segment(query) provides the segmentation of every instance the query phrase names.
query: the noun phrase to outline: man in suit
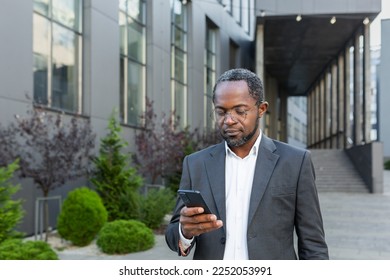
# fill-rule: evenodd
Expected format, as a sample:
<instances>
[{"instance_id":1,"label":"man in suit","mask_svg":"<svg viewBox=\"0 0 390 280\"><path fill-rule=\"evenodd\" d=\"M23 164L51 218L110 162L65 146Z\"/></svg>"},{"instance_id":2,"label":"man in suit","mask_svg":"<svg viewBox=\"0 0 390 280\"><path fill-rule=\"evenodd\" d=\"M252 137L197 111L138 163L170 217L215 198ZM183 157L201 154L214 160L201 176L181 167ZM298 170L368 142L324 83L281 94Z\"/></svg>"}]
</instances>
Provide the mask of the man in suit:
<instances>
[{"instance_id":1,"label":"man in suit","mask_svg":"<svg viewBox=\"0 0 390 280\"><path fill-rule=\"evenodd\" d=\"M213 214L204 214L202 207L186 207L181 199L178 199L174 213L166 232L166 240L169 247L180 255L187 256L190 250L195 246L194 259L328 259L328 251L324 235L323 224L315 182L314 171L309 151L293 147L284 143L273 140L263 134L259 126L259 120L266 112L268 105L264 100L264 92L261 80L251 71L244 69L233 69L224 73L217 81L213 91L216 123L224 140L223 142L190 155L184 159L182 176L180 184L180 189L192 189L200 191ZM294 246L294 230L297 237L297 253Z\"/></svg>"}]
</instances>

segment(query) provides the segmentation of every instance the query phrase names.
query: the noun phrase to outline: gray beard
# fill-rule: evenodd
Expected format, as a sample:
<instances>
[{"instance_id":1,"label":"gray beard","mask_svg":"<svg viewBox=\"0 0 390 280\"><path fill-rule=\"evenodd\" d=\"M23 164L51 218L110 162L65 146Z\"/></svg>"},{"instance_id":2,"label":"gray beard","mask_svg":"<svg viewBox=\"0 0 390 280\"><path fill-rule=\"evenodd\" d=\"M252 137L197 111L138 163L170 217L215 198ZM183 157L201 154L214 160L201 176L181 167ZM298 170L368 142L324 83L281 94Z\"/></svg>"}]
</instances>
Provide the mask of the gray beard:
<instances>
[{"instance_id":1,"label":"gray beard","mask_svg":"<svg viewBox=\"0 0 390 280\"><path fill-rule=\"evenodd\" d=\"M245 136L240 139L235 140L230 138L226 136L221 134L223 138L227 143L229 147L239 147L243 145L253 138L257 131L259 126L259 121L257 121L256 124L255 128L246 136Z\"/></svg>"}]
</instances>

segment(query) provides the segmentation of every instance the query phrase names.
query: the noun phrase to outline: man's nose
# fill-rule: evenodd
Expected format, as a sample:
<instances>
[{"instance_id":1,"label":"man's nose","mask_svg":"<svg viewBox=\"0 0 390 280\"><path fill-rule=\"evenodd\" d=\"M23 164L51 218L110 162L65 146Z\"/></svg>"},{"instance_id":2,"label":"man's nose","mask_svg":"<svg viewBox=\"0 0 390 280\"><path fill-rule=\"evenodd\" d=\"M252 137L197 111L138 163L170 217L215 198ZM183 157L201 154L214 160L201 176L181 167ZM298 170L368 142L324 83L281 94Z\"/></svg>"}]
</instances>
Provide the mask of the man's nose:
<instances>
[{"instance_id":1,"label":"man's nose","mask_svg":"<svg viewBox=\"0 0 390 280\"><path fill-rule=\"evenodd\" d=\"M233 117L231 113L226 113L224 117L224 123L227 124L235 123L237 122L236 118Z\"/></svg>"}]
</instances>

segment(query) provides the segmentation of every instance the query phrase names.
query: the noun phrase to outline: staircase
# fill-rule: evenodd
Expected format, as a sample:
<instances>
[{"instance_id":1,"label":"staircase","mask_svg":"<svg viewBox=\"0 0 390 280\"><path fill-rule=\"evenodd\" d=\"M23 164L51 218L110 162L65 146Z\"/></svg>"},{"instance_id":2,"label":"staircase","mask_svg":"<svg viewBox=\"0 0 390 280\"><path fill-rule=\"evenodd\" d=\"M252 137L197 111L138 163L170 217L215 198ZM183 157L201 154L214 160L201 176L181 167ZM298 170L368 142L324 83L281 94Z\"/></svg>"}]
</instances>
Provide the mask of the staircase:
<instances>
[{"instance_id":1,"label":"staircase","mask_svg":"<svg viewBox=\"0 0 390 280\"><path fill-rule=\"evenodd\" d=\"M344 151L345 150L331 149L314 149L310 150L316 174L316 184L319 192L351 192L368 193L369 191L366 185L348 157Z\"/></svg>"}]
</instances>

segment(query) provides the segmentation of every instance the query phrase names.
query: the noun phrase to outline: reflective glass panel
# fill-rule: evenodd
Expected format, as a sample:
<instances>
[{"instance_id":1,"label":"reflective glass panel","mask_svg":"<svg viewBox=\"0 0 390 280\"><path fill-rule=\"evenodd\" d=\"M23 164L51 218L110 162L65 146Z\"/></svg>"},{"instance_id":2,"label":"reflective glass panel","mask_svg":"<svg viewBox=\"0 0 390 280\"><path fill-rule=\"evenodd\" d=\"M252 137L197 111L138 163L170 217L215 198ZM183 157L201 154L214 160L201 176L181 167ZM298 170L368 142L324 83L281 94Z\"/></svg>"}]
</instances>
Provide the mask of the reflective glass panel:
<instances>
[{"instance_id":1,"label":"reflective glass panel","mask_svg":"<svg viewBox=\"0 0 390 280\"><path fill-rule=\"evenodd\" d=\"M53 19L76 31L81 31L81 5L82 1L76 0L56 0L52 2L52 7Z\"/></svg>"},{"instance_id":2,"label":"reflective glass panel","mask_svg":"<svg viewBox=\"0 0 390 280\"><path fill-rule=\"evenodd\" d=\"M181 127L184 127L186 123L186 87L178 82L174 80L174 90L175 88L174 99L175 104L174 106L176 115L179 116L179 122Z\"/></svg>"},{"instance_id":3,"label":"reflective glass panel","mask_svg":"<svg viewBox=\"0 0 390 280\"><path fill-rule=\"evenodd\" d=\"M53 24L53 37L52 60L52 106L58 108L71 111L77 111L78 107L78 99L79 77L80 73L78 68L81 63L81 57L79 56L81 45L81 38L73 32L56 24Z\"/></svg>"},{"instance_id":4,"label":"reflective glass panel","mask_svg":"<svg viewBox=\"0 0 390 280\"><path fill-rule=\"evenodd\" d=\"M125 63L126 59L125 57L121 57L120 62L120 102L120 108L125 108L125 97L126 95L124 85L125 81L124 76L125 78ZM125 120L124 110L120 110L120 118L122 121L126 121Z\"/></svg>"},{"instance_id":5,"label":"reflective glass panel","mask_svg":"<svg viewBox=\"0 0 390 280\"><path fill-rule=\"evenodd\" d=\"M187 20L186 15L185 8L179 0L174 0L173 5L173 17L172 21L176 24L174 25L178 26L183 30L187 30Z\"/></svg>"},{"instance_id":6,"label":"reflective glass panel","mask_svg":"<svg viewBox=\"0 0 390 280\"><path fill-rule=\"evenodd\" d=\"M146 22L145 21L145 6L144 1L140 0L128 0L127 7L127 14L138 21L142 23Z\"/></svg>"},{"instance_id":7,"label":"reflective glass panel","mask_svg":"<svg viewBox=\"0 0 390 280\"><path fill-rule=\"evenodd\" d=\"M133 124L137 125L141 123L140 121L140 117L143 111L144 97L145 87L144 89L145 81L145 70L143 66L133 62L129 61L128 64L128 94L127 92L128 103L127 110L128 116L127 122Z\"/></svg>"},{"instance_id":8,"label":"reflective glass panel","mask_svg":"<svg viewBox=\"0 0 390 280\"><path fill-rule=\"evenodd\" d=\"M128 35L128 56L133 59L140 62L145 63L145 32L144 27L129 18Z\"/></svg>"},{"instance_id":9,"label":"reflective glass panel","mask_svg":"<svg viewBox=\"0 0 390 280\"><path fill-rule=\"evenodd\" d=\"M119 19L120 37L120 53L124 55L127 55L127 18L125 14L121 12L120 14L119 12Z\"/></svg>"},{"instance_id":10,"label":"reflective glass panel","mask_svg":"<svg viewBox=\"0 0 390 280\"><path fill-rule=\"evenodd\" d=\"M186 54L182 51L176 48L175 51L175 62L174 67L175 69L173 78L182 82L183 83L187 82L186 81Z\"/></svg>"},{"instance_id":11,"label":"reflective glass panel","mask_svg":"<svg viewBox=\"0 0 390 280\"><path fill-rule=\"evenodd\" d=\"M35 11L42 14L46 16L49 16L49 0L34 0L34 11Z\"/></svg>"},{"instance_id":12,"label":"reflective glass panel","mask_svg":"<svg viewBox=\"0 0 390 280\"><path fill-rule=\"evenodd\" d=\"M33 19L33 60L34 58L33 67L34 91L34 101L41 104L48 104L48 67L50 51L50 44L49 40L50 28L50 22L40 15L34 14Z\"/></svg>"},{"instance_id":13,"label":"reflective glass panel","mask_svg":"<svg viewBox=\"0 0 390 280\"><path fill-rule=\"evenodd\" d=\"M184 50L186 50L186 44L187 40L186 33L179 29L175 27L174 29L173 27L174 43L175 45L180 48Z\"/></svg>"}]
</instances>

